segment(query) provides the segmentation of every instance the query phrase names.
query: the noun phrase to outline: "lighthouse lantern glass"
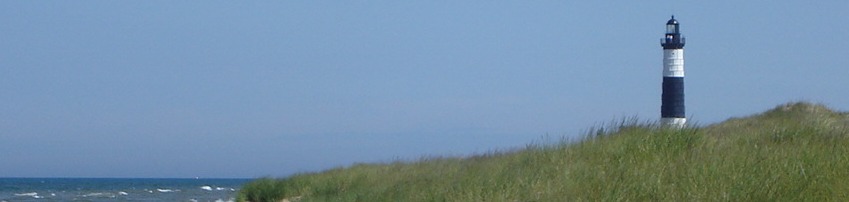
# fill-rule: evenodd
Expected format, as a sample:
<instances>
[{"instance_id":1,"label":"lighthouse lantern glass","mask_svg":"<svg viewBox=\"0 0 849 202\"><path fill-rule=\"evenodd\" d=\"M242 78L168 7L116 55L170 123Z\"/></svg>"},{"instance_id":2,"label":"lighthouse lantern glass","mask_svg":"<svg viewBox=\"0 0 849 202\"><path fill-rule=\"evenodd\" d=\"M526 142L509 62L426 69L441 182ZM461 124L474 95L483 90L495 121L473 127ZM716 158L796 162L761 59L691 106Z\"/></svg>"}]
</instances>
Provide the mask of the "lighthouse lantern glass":
<instances>
[{"instance_id":1,"label":"lighthouse lantern glass","mask_svg":"<svg viewBox=\"0 0 849 202\"><path fill-rule=\"evenodd\" d=\"M667 33L671 34L676 33L677 33L677 25L673 24L667 24Z\"/></svg>"}]
</instances>

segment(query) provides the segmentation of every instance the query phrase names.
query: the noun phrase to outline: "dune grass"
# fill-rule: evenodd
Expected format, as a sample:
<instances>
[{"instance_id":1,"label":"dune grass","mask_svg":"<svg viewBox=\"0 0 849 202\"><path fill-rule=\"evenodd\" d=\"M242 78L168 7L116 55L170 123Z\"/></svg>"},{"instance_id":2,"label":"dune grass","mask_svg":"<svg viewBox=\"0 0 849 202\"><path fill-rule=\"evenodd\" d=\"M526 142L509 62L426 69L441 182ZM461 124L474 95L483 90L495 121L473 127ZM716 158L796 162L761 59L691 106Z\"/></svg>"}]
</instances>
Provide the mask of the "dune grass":
<instances>
[{"instance_id":1,"label":"dune grass","mask_svg":"<svg viewBox=\"0 0 849 202\"><path fill-rule=\"evenodd\" d=\"M733 119L707 126L676 129L630 120L613 125L588 130L586 138L580 141L530 145L520 151L496 152L464 158L426 158L418 161L375 164L361 164L314 173L306 173L278 179L262 178L246 184L237 195L238 201L533 201L710 201L723 200L748 201L849 201L849 121L846 113L838 113L820 105L805 103L789 103L753 116Z\"/></svg>"}]
</instances>

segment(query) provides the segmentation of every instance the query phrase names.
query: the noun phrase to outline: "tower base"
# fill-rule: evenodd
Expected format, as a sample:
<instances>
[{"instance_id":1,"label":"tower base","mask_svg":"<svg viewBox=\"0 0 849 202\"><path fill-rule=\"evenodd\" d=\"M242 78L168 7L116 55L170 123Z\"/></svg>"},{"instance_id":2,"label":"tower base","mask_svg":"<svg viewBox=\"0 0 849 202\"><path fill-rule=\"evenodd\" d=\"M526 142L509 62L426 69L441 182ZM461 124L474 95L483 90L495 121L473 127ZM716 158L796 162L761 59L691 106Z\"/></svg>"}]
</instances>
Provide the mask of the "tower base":
<instances>
[{"instance_id":1,"label":"tower base","mask_svg":"<svg viewBox=\"0 0 849 202\"><path fill-rule=\"evenodd\" d=\"M661 118L661 125L665 127L683 128L686 124L686 118Z\"/></svg>"}]
</instances>

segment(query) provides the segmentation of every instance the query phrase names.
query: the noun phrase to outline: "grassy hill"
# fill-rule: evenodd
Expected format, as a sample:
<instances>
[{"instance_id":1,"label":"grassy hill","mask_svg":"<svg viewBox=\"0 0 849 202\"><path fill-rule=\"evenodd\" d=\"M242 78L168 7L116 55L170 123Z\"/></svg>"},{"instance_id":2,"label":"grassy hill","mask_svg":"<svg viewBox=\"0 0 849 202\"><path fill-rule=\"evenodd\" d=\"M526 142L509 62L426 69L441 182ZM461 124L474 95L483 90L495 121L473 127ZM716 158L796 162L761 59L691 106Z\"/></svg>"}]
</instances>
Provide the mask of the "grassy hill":
<instances>
[{"instance_id":1,"label":"grassy hill","mask_svg":"<svg viewBox=\"0 0 849 202\"><path fill-rule=\"evenodd\" d=\"M245 185L236 197L240 201L610 201L614 200L655 201L714 201L719 200L754 201L849 201L849 114L835 112L821 105L805 103L789 103L762 113L742 118L733 118L718 124L680 129L663 128L655 124L626 121L619 124L591 129L583 141L544 145L532 145L520 150L508 152L496 152L465 158L428 158L417 161L380 164L361 164L315 173L300 174L280 179L258 179Z\"/></svg>"}]
</instances>

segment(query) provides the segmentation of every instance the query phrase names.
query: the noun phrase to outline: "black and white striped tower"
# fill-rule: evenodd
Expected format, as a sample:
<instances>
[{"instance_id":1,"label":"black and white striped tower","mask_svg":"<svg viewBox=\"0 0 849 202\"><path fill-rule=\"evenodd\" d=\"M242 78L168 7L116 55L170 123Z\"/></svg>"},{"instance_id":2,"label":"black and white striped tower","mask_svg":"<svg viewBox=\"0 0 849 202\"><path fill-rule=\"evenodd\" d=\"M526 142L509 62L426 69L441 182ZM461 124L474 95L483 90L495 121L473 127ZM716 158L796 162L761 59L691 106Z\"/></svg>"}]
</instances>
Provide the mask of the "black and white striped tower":
<instances>
[{"instance_id":1,"label":"black and white striped tower","mask_svg":"<svg viewBox=\"0 0 849 202\"><path fill-rule=\"evenodd\" d=\"M665 37L660 41L663 48L663 71L662 94L661 117L661 124L665 126L682 127L686 124L685 112L684 89L684 63L683 48L685 44L685 39L681 36L679 24L673 15L671 19L666 23L666 30Z\"/></svg>"}]
</instances>

